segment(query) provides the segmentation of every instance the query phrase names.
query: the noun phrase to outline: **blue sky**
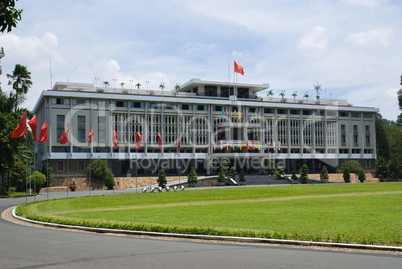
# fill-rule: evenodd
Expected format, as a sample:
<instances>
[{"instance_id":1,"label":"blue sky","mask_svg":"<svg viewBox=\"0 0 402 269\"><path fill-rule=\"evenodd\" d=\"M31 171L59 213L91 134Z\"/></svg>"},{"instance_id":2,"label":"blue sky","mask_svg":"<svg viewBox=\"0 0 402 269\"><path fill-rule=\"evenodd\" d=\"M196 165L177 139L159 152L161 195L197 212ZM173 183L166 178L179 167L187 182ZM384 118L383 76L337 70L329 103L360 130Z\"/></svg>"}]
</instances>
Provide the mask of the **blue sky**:
<instances>
[{"instance_id":1,"label":"blue sky","mask_svg":"<svg viewBox=\"0 0 402 269\"><path fill-rule=\"evenodd\" d=\"M59 81L69 81L101 84L108 80L113 87L113 79L126 83L127 88L139 82L145 87L145 81L150 81L149 88L157 89L160 83L164 82L167 90L172 89L176 83L183 83L192 78L227 81L229 64L232 77L233 61L237 61L245 69L245 76L238 76L238 82L269 83L277 96L284 90L288 98L295 90L300 98L308 91L312 96L313 85L318 82L323 87L322 97L346 99L355 106L377 107L385 118L395 120L398 114L397 93L402 72L402 2L395 0L324 0L320 1L272 0L207 0L199 1L177 0L156 1L90 0L83 1L39 0L19 0L16 7L23 9L22 20L13 32L0 34L0 46L4 47L6 55L2 60L3 74L1 80L3 90L10 90L5 74L11 73L16 63L26 65L32 74L33 85L24 104L31 110L41 91L50 88L50 60L52 67L52 83Z\"/></svg>"}]
</instances>

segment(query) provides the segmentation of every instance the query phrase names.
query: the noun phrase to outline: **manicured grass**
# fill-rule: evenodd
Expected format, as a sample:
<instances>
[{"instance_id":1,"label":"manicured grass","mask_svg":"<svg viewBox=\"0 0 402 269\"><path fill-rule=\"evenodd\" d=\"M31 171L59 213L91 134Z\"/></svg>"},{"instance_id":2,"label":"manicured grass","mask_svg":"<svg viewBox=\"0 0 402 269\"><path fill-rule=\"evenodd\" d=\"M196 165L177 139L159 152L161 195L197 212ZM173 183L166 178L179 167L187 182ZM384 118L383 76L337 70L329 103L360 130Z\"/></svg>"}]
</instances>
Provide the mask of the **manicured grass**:
<instances>
[{"instance_id":1,"label":"manicured grass","mask_svg":"<svg viewBox=\"0 0 402 269\"><path fill-rule=\"evenodd\" d=\"M20 214L38 220L86 226L153 231L226 235L306 240L371 244L402 245L402 183L375 183L367 184L306 185L246 188L220 188L196 191L100 196L52 200L18 207Z\"/></svg>"}]
</instances>

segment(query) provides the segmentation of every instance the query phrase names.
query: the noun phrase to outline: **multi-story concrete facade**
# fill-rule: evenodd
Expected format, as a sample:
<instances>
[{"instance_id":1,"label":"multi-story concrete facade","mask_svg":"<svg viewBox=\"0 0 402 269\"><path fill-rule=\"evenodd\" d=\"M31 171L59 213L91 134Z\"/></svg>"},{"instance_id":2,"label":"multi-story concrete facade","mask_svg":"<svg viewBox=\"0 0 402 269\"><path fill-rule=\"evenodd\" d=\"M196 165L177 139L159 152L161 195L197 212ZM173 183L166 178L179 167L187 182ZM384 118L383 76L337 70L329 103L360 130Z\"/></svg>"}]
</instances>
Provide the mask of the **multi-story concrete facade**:
<instances>
[{"instance_id":1,"label":"multi-story concrete facade","mask_svg":"<svg viewBox=\"0 0 402 269\"><path fill-rule=\"evenodd\" d=\"M56 176L79 175L84 176L86 167L92 159L100 158L109 160L109 164L115 176L130 176L156 173L159 168L164 168L169 174L186 173L191 166L195 166L198 172L206 174L214 173L222 160L226 159L230 165L250 173L260 173L273 161L278 165L283 165L287 172L299 171L303 163L307 163L311 173L318 172L324 164L331 173L339 170L343 161L349 158L358 160L366 171L374 170L376 154L375 139L375 118L376 108L351 106L346 100L324 99L314 100L274 98L257 96L258 92L269 88L269 84L258 84L240 83L232 86L226 82L208 81L192 79L175 92L135 89L123 89L96 87L92 84L57 82L51 90L43 91L34 109L39 126L48 120L48 143L39 144L36 149L36 159L40 162L47 159ZM60 145L60 134L67 129L67 124L71 127L69 133L69 144ZM136 135L137 131L142 137L140 148L136 151ZM88 135L93 130L92 145L88 145ZM158 133L162 138L162 152L158 143ZM114 147L114 130L117 135L117 148Z\"/></svg>"}]
</instances>

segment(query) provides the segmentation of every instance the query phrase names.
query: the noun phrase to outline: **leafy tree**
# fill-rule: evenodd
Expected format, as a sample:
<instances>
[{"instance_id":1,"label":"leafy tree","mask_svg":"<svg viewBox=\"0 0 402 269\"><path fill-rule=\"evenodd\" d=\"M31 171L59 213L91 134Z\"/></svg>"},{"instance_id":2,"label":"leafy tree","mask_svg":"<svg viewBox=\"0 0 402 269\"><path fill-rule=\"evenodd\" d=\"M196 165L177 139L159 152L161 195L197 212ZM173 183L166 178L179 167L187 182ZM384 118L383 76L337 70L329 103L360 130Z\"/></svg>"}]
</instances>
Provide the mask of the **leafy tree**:
<instances>
[{"instance_id":1,"label":"leafy tree","mask_svg":"<svg viewBox=\"0 0 402 269\"><path fill-rule=\"evenodd\" d=\"M388 166L389 172L389 176L394 179L402 178L402 163L399 159L395 158L394 158L390 160Z\"/></svg>"},{"instance_id":2,"label":"leafy tree","mask_svg":"<svg viewBox=\"0 0 402 269\"><path fill-rule=\"evenodd\" d=\"M188 183L190 184L194 184L198 183L198 176L194 168L195 167L191 167L190 171L188 175Z\"/></svg>"},{"instance_id":3,"label":"leafy tree","mask_svg":"<svg viewBox=\"0 0 402 269\"><path fill-rule=\"evenodd\" d=\"M22 20L21 19L21 14L23 10L15 8L15 2L19 0L4 0L0 2L0 31L4 33L4 30L8 32L12 31L12 28L17 26L18 21Z\"/></svg>"},{"instance_id":4,"label":"leafy tree","mask_svg":"<svg viewBox=\"0 0 402 269\"><path fill-rule=\"evenodd\" d=\"M343 176L344 181L346 182L350 182L350 171L349 167L345 166L347 167L344 167Z\"/></svg>"},{"instance_id":5,"label":"leafy tree","mask_svg":"<svg viewBox=\"0 0 402 269\"><path fill-rule=\"evenodd\" d=\"M157 181L159 187L162 187L166 185L167 183L165 171L162 169L160 169L159 174Z\"/></svg>"},{"instance_id":6,"label":"leafy tree","mask_svg":"<svg viewBox=\"0 0 402 269\"><path fill-rule=\"evenodd\" d=\"M294 99L297 97L297 92L295 91L292 95Z\"/></svg>"},{"instance_id":7,"label":"leafy tree","mask_svg":"<svg viewBox=\"0 0 402 269\"><path fill-rule=\"evenodd\" d=\"M45 187L47 182L46 177L45 175L38 171L35 171L31 176L31 182L37 181L36 182L36 187L39 188ZM28 175L28 179L29 181L29 177Z\"/></svg>"},{"instance_id":8,"label":"leafy tree","mask_svg":"<svg viewBox=\"0 0 402 269\"><path fill-rule=\"evenodd\" d=\"M381 180L388 177L388 162L384 157L380 156L378 156L376 161L377 173L377 177Z\"/></svg>"},{"instance_id":9,"label":"leafy tree","mask_svg":"<svg viewBox=\"0 0 402 269\"><path fill-rule=\"evenodd\" d=\"M320 179L323 181L328 181L329 177L327 167L325 166L323 166L320 173Z\"/></svg>"},{"instance_id":10,"label":"leafy tree","mask_svg":"<svg viewBox=\"0 0 402 269\"><path fill-rule=\"evenodd\" d=\"M350 172L356 174L357 176L359 172L362 168L360 164L357 160L352 160L348 159L344 161L343 166L344 167L348 167Z\"/></svg>"},{"instance_id":11,"label":"leafy tree","mask_svg":"<svg viewBox=\"0 0 402 269\"><path fill-rule=\"evenodd\" d=\"M137 83L136 86L138 90L139 90L142 85L139 83Z\"/></svg>"},{"instance_id":12,"label":"leafy tree","mask_svg":"<svg viewBox=\"0 0 402 269\"><path fill-rule=\"evenodd\" d=\"M41 167L41 173L45 175L45 176L49 178L49 180L50 182L53 178L53 169L52 167L48 167L47 162L48 161L43 161Z\"/></svg>"},{"instance_id":13,"label":"leafy tree","mask_svg":"<svg viewBox=\"0 0 402 269\"><path fill-rule=\"evenodd\" d=\"M111 178L110 177L110 174L113 178L113 174L108 166L108 161L104 159L96 159L92 161L92 162L87 168L88 178L90 175L92 180L103 182L105 185L107 177Z\"/></svg>"},{"instance_id":14,"label":"leafy tree","mask_svg":"<svg viewBox=\"0 0 402 269\"><path fill-rule=\"evenodd\" d=\"M307 93L305 93L303 97L304 98L307 100L309 98L309 94Z\"/></svg>"},{"instance_id":15,"label":"leafy tree","mask_svg":"<svg viewBox=\"0 0 402 269\"><path fill-rule=\"evenodd\" d=\"M26 170L27 168L24 162L20 161L16 161L11 169L11 176L10 178L11 182L11 186L16 187L17 191L20 191L25 190L26 178Z\"/></svg>"},{"instance_id":16,"label":"leafy tree","mask_svg":"<svg viewBox=\"0 0 402 269\"><path fill-rule=\"evenodd\" d=\"M109 85L110 85L108 81L104 81L103 83L106 89Z\"/></svg>"},{"instance_id":17,"label":"leafy tree","mask_svg":"<svg viewBox=\"0 0 402 269\"><path fill-rule=\"evenodd\" d=\"M300 178L301 182L307 182L308 180L308 172L309 172L307 164L303 164L302 168L301 169Z\"/></svg>"},{"instance_id":18,"label":"leafy tree","mask_svg":"<svg viewBox=\"0 0 402 269\"><path fill-rule=\"evenodd\" d=\"M381 114L377 113L376 116L375 120L376 136L376 148L377 156L385 158L388 161L390 157L390 150L388 138L387 134L385 130L386 126L388 125L386 120L382 118Z\"/></svg>"}]
</instances>

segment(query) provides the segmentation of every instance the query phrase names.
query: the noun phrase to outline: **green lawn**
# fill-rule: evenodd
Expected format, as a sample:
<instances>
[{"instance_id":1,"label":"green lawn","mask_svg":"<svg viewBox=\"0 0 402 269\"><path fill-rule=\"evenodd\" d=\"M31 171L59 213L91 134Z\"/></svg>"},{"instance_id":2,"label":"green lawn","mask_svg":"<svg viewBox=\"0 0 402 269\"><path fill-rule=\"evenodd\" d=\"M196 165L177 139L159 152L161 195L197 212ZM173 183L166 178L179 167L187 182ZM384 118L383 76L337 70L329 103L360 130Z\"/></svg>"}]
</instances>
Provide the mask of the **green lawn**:
<instances>
[{"instance_id":1,"label":"green lawn","mask_svg":"<svg viewBox=\"0 0 402 269\"><path fill-rule=\"evenodd\" d=\"M17 212L32 219L77 225L112 228L152 231L205 234L309 240L333 242L343 242L390 245L402 245L402 183L371 183L367 184L304 185L245 188L220 188L196 191L153 193L106 196L98 196L53 200L20 206Z\"/></svg>"},{"instance_id":2,"label":"green lawn","mask_svg":"<svg viewBox=\"0 0 402 269\"><path fill-rule=\"evenodd\" d=\"M1 194L0 193L0 198L14 198L23 197L27 196L26 193L27 192L11 192L7 193L7 195ZM35 194L28 194L28 196L33 196Z\"/></svg>"}]
</instances>

